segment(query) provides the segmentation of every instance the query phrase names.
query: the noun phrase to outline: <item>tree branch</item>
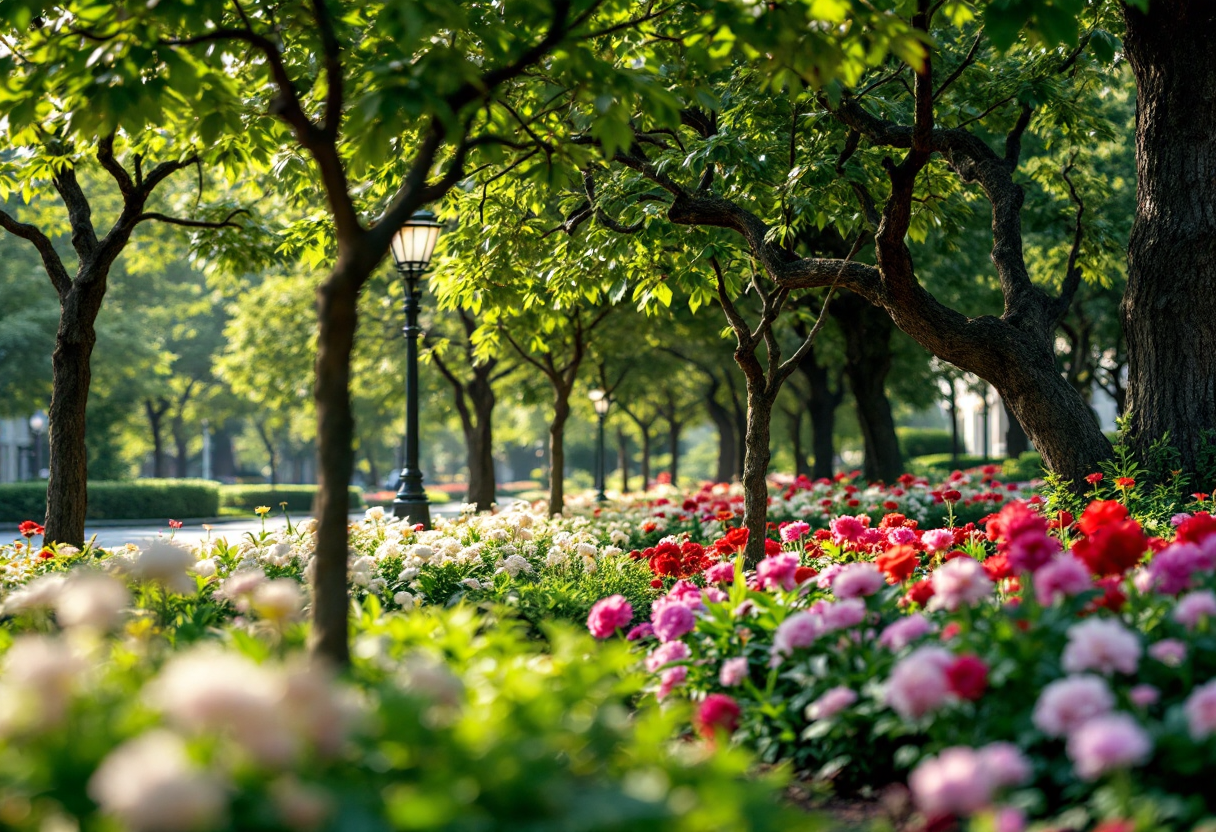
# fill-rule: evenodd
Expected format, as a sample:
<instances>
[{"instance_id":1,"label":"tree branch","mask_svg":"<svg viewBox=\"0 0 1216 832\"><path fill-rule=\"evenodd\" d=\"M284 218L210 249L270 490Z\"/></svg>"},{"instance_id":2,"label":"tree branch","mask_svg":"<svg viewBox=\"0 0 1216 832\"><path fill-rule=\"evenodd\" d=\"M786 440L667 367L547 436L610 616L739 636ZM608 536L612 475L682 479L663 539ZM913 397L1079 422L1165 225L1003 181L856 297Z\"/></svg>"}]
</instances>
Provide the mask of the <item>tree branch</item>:
<instances>
[{"instance_id":1,"label":"tree branch","mask_svg":"<svg viewBox=\"0 0 1216 832\"><path fill-rule=\"evenodd\" d=\"M242 225L230 221L239 214L249 214L249 210L243 209L232 210L222 221L211 221L193 220L168 216L157 212L147 212L139 214L135 221L136 224L146 221L156 221L172 225L193 228L215 229L228 228L241 229Z\"/></svg>"},{"instance_id":2,"label":"tree branch","mask_svg":"<svg viewBox=\"0 0 1216 832\"><path fill-rule=\"evenodd\" d=\"M0 208L0 227L12 234L30 242L38 252L49 279L59 297L64 298L71 289L72 281L59 255L49 238L40 230L32 225L19 222Z\"/></svg>"}]
</instances>

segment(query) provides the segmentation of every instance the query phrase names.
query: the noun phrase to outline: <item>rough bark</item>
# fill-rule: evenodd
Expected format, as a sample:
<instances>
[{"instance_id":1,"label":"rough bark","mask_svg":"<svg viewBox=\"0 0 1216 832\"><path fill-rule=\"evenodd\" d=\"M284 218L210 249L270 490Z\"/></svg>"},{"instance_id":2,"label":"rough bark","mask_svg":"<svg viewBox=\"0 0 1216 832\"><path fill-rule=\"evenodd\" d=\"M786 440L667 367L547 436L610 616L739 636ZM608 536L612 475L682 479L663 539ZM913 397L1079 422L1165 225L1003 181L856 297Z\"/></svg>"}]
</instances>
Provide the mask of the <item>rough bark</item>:
<instances>
[{"instance_id":1,"label":"rough bark","mask_svg":"<svg viewBox=\"0 0 1216 832\"><path fill-rule=\"evenodd\" d=\"M561 514L564 505L564 428L570 414L569 398L571 392L565 389L555 389L554 415L549 428L549 448L550 470L549 509L551 514Z\"/></svg>"},{"instance_id":2,"label":"rough bark","mask_svg":"<svg viewBox=\"0 0 1216 832\"><path fill-rule=\"evenodd\" d=\"M836 411L844 397L843 376L837 376L833 390L832 374L827 366L819 363L813 345L798 367L809 386L809 394L806 401L807 411L810 415L813 462L810 474L814 478L831 478L834 473L834 459L835 453L834 438Z\"/></svg>"},{"instance_id":3,"label":"rough bark","mask_svg":"<svg viewBox=\"0 0 1216 832\"><path fill-rule=\"evenodd\" d=\"M470 390L470 401L473 407L474 421L465 432L466 446L468 450L469 483L466 501L476 505L478 511L488 511L496 500L496 476L493 452L493 438L492 417L495 404L495 396L488 383Z\"/></svg>"},{"instance_id":4,"label":"rough bark","mask_svg":"<svg viewBox=\"0 0 1216 832\"><path fill-rule=\"evenodd\" d=\"M1129 245L1128 280L1121 308L1128 353L1127 405L1133 442L1141 450L1167 436L1180 455L1182 470L1198 475L1204 448L1216 435L1216 299L1211 279L1216 272L1216 194L1212 179L1216 164L1216 8L1209 0L1153 0L1146 14L1126 6L1125 50L1137 83L1136 142L1137 174L1137 210Z\"/></svg>"},{"instance_id":5,"label":"rough bark","mask_svg":"<svg viewBox=\"0 0 1216 832\"><path fill-rule=\"evenodd\" d=\"M767 475L771 459L770 442L770 431L773 401L760 385L750 385L748 395L748 418L745 445L745 457L743 473L741 480L744 493L744 524L748 531L746 558L749 565L755 565L764 555L764 540L766 535L768 500Z\"/></svg>"},{"instance_id":6,"label":"rough bark","mask_svg":"<svg viewBox=\"0 0 1216 832\"><path fill-rule=\"evenodd\" d=\"M91 378L91 355L96 339L93 323L97 311L71 310L72 303L64 303L56 344L52 358L52 396L49 412L49 472L44 539L83 547L87 500L86 408Z\"/></svg>"},{"instance_id":7,"label":"rough bark","mask_svg":"<svg viewBox=\"0 0 1216 832\"><path fill-rule=\"evenodd\" d=\"M892 365L891 336L894 328L889 314L854 293L844 293L832 301L829 308L845 337L845 374L854 397L865 450L863 474L870 481L894 482L903 471L903 462L890 403L885 390L885 382Z\"/></svg>"}]
</instances>

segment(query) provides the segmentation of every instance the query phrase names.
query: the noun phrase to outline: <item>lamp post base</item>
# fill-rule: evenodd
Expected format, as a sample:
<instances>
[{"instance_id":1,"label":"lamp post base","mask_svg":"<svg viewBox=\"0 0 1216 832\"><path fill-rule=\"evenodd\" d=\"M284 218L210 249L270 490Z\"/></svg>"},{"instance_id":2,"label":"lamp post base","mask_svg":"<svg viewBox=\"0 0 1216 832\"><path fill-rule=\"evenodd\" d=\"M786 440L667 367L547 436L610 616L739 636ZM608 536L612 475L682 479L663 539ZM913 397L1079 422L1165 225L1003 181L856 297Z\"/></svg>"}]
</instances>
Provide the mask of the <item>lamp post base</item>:
<instances>
[{"instance_id":1,"label":"lamp post base","mask_svg":"<svg viewBox=\"0 0 1216 832\"><path fill-rule=\"evenodd\" d=\"M408 517L413 524L421 523L424 529L431 529L430 505L425 496L418 498L406 498L399 494L395 499L392 505L393 511L393 516L399 519Z\"/></svg>"}]
</instances>

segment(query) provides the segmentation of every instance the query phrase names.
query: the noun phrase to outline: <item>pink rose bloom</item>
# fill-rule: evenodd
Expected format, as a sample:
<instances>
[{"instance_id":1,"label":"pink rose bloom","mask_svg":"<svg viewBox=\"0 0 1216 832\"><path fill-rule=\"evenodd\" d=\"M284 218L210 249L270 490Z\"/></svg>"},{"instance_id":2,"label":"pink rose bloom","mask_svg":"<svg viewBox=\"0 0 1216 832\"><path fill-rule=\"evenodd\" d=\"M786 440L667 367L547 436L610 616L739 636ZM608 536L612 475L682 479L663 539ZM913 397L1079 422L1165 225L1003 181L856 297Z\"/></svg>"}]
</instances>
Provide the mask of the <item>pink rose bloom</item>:
<instances>
[{"instance_id":1,"label":"pink rose bloom","mask_svg":"<svg viewBox=\"0 0 1216 832\"><path fill-rule=\"evenodd\" d=\"M1084 780L1094 780L1111 771L1141 764L1147 760L1152 750L1152 742L1145 730L1129 715L1122 713L1111 713L1092 718L1078 728L1070 735L1065 751L1073 763L1077 775Z\"/></svg>"},{"instance_id":2,"label":"pink rose bloom","mask_svg":"<svg viewBox=\"0 0 1216 832\"><path fill-rule=\"evenodd\" d=\"M1204 556L1198 545L1191 543L1175 543L1162 550L1153 557L1147 567L1149 586L1162 594L1177 595L1190 587L1193 573L1197 570Z\"/></svg>"},{"instance_id":3,"label":"pink rose bloom","mask_svg":"<svg viewBox=\"0 0 1216 832\"><path fill-rule=\"evenodd\" d=\"M809 533L810 529L809 524L803 521L794 521L784 525L780 529L780 536L783 542L789 543L797 541Z\"/></svg>"},{"instance_id":4,"label":"pink rose bloom","mask_svg":"<svg viewBox=\"0 0 1216 832\"><path fill-rule=\"evenodd\" d=\"M729 595L724 591L717 587L708 587L702 592L705 601L712 603L722 603L729 599Z\"/></svg>"},{"instance_id":5,"label":"pink rose bloom","mask_svg":"<svg viewBox=\"0 0 1216 832\"><path fill-rule=\"evenodd\" d=\"M1092 675L1077 675L1054 681L1042 689L1033 711L1032 720L1036 727L1049 737L1059 737L1067 735L1089 719L1109 712L1114 708L1115 699L1104 679Z\"/></svg>"},{"instance_id":6,"label":"pink rose bloom","mask_svg":"<svg viewBox=\"0 0 1216 832\"><path fill-rule=\"evenodd\" d=\"M832 592L837 598L844 599L863 597L872 595L885 586L885 579L883 575L871 562L858 562L846 565L835 578L832 583Z\"/></svg>"},{"instance_id":7,"label":"pink rose bloom","mask_svg":"<svg viewBox=\"0 0 1216 832\"><path fill-rule=\"evenodd\" d=\"M590 632L596 639L604 639L609 637L618 629L628 626L633 616L633 611L629 602L619 593L600 600L594 604L590 611L587 624Z\"/></svg>"},{"instance_id":8,"label":"pink rose bloom","mask_svg":"<svg viewBox=\"0 0 1216 832\"><path fill-rule=\"evenodd\" d=\"M772 589L780 588L787 591L791 590L796 586L795 574L799 564L799 557L793 553L783 553L762 559L755 570L761 588Z\"/></svg>"},{"instance_id":9,"label":"pink rose bloom","mask_svg":"<svg viewBox=\"0 0 1216 832\"><path fill-rule=\"evenodd\" d=\"M1151 645L1148 650L1150 657L1170 667L1177 667L1185 661L1188 653L1187 644L1177 639L1164 639Z\"/></svg>"},{"instance_id":10,"label":"pink rose bloom","mask_svg":"<svg viewBox=\"0 0 1216 832\"><path fill-rule=\"evenodd\" d=\"M743 657L733 657L723 662L720 669L719 682L724 687L733 687L739 685L747 678L749 671L747 658Z\"/></svg>"},{"instance_id":11,"label":"pink rose bloom","mask_svg":"<svg viewBox=\"0 0 1216 832\"><path fill-rule=\"evenodd\" d=\"M915 613L894 622L886 627L879 637L878 643L892 652L897 652L932 630L933 626L927 618L920 613Z\"/></svg>"},{"instance_id":12,"label":"pink rose bloom","mask_svg":"<svg viewBox=\"0 0 1216 832\"><path fill-rule=\"evenodd\" d=\"M695 617L689 608L681 604L672 603L665 606L653 615L654 632L661 642L668 642L678 639L692 630L695 625Z\"/></svg>"},{"instance_id":13,"label":"pink rose bloom","mask_svg":"<svg viewBox=\"0 0 1216 832\"><path fill-rule=\"evenodd\" d=\"M744 599L732 612L733 618L742 618L754 616L757 612L755 604L751 599Z\"/></svg>"},{"instance_id":14,"label":"pink rose bloom","mask_svg":"<svg viewBox=\"0 0 1216 832\"><path fill-rule=\"evenodd\" d=\"M1035 529L1021 534L1009 541L1005 552L1013 569L1017 572L1034 572L1050 561L1060 550L1059 541L1047 534L1046 529Z\"/></svg>"},{"instance_id":15,"label":"pink rose bloom","mask_svg":"<svg viewBox=\"0 0 1216 832\"><path fill-rule=\"evenodd\" d=\"M1203 685L1195 688L1187 699L1184 708L1191 737L1195 742L1201 742L1211 736L1216 730L1216 681L1211 681Z\"/></svg>"},{"instance_id":16,"label":"pink rose bloom","mask_svg":"<svg viewBox=\"0 0 1216 832\"><path fill-rule=\"evenodd\" d=\"M687 678L688 672L687 666L679 665L667 669L663 671L660 677L660 686L656 694L657 699L662 700L666 698L675 688L684 684Z\"/></svg>"},{"instance_id":17,"label":"pink rose bloom","mask_svg":"<svg viewBox=\"0 0 1216 832\"><path fill-rule=\"evenodd\" d=\"M952 654L943 648L932 646L925 646L917 649L896 664L886 685L885 702L905 719L918 719L942 706L946 701L949 694L949 685L946 671L953 660Z\"/></svg>"},{"instance_id":18,"label":"pink rose bloom","mask_svg":"<svg viewBox=\"0 0 1216 832\"><path fill-rule=\"evenodd\" d=\"M1146 708L1155 704L1160 698L1160 691L1155 687L1148 684L1141 684L1133 687L1129 692L1129 698L1134 705L1141 708Z\"/></svg>"},{"instance_id":19,"label":"pink rose bloom","mask_svg":"<svg viewBox=\"0 0 1216 832\"><path fill-rule=\"evenodd\" d=\"M691 651L687 644L681 641L671 641L656 648L645 660L645 666L649 672L654 673L666 665L686 660L691 657Z\"/></svg>"},{"instance_id":20,"label":"pink rose bloom","mask_svg":"<svg viewBox=\"0 0 1216 832\"><path fill-rule=\"evenodd\" d=\"M1021 785L1029 781L1032 775L1032 769L1029 762L1016 745L1006 742L995 742L978 749L985 768L996 787L1001 788Z\"/></svg>"},{"instance_id":21,"label":"pink rose bloom","mask_svg":"<svg viewBox=\"0 0 1216 832\"><path fill-rule=\"evenodd\" d=\"M704 574L707 582L714 583L733 583L735 572L735 565L734 561L728 561L717 563L705 570Z\"/></svg>"},{"instance_id":22,"label":"pink rose bloom","mask_svg":"<svg viewBox=\"0 0 1216 832\"><path fill-rule=\"evenodd\" d=\"M1034 591L1041 604L1048 607L1061 599L1074 596L1092 588L1093 584L1088 569L1079 559L1070 554L1063 554L1056 557L1036 571L1033 576Z\"/></svg>"},{"instance_id":23,"label":"pink rose bloom","mask_svg":"<svg viewBox=\"0 0 1216 832\"><path fill-rule=\"evenodd\" d=\"M916 541L916 533L911 529L902 526L893 528L888 530L886 538L888 543L892 546L903 545L913 545Z\"/></svg>"},{"instance_id":24,"label":"pink rose bloom","mask_svg":"<svg viewBox=\"0 0 1216 832\"><path fill-rule=\"evenodd\" d=\"M910 774L908 783L916 805L929 819L950 816L969 817L990 805L996 788L980 753L968 747L952 747L944 750L937 756L923 759Z\"/></svg>"},{"instance_id":25,"label":"pink rose bloom","mask_svg":"<svg viewBox=\"0 0 1216 832\"><path fill-rule=\"evenodd\" d=\"M703 608L702 590L694 584L685 580L678 580L666 596L667 600L673 602L681 604L694 611Z\"/></svg>"},{"instance_id":26,"label":"pink rose bloom","mask_svg":"<svg viewBox=\"0 0 1216 832\"><path fill-rule=\"evenodd\" d=\"M627 633L626 638L629 641L639 640L643 638L652 637L654 633L653 625L649 622L644 622L635 626Z\"/></svg>"},{"instance_id":27,"label":"pink rose bloom","mask_svg":"<svg viewBox=\"0 0 1216 832\"><path fill-rule=\"evenodd\" d=\"M858 697L853 690L845 686L838 686L830 689L819 697L807 707L807 717L812 720L830 719L856 702Z\"/></svg>"},{"instance_id":28,"label":"pink rose bloom","mask_svg":"<svg viewBox=\"0 0 1216 832\"><path fill-rule=\"evenodd\" d=\"M856 626L864 621L867 612L864 601L860 599L848 599L832 603L818 601L812 608L812 612L821 618L823 632L830 632L845 629Z\"/></svg>"},{"instance_id":29,"label":"pink rose bloom","mask_svg":"<svg viewBox=\"0 0 1216 832\"><path fill-rule=\"evenodd\" d=\"M824 590L829 590L835 578L843 569L843 565L838 563L832 563L820 572L815 579L817 587Z\"/></svg>"},{"instance_id":30,"label":"pink rose bloom","mask_svg":"<svg viewBox=\"0 0 1216 832\"><path fill-rule=\"evenodd\" d=\"M947 529L937 529L924 532L921 539L928 552L934 553L951 550L954 544L954 533Z\"/></svg>"},{"instance_id":31,"label":"pink rose bloom","mask_svg":"<svg viewBox=\"0 0 1216 832\"><path fill-rule=\"evenodd\" d=\"M1189 630L1194 630L1203 620L1216 615L1216 594L1209 590L1200 590L1202 591L1191 592L1179 599L1173 610L1172 617Z\"/></svg>"},{"instance_id":32,"label":"pink rose bloom","mask_svg":"<svg viewBox=\"0 0 1216 832\"><path fill-rule=\"evenodd\" d=\"M830 528L834 542L838 545L856 542L867 527L859 517L847 516L841 516L830 521Z\"/></svg>"},{"instance_id":33,"label":"pink rose bloom","mask_svg":"<svg viewBox=\"0 0 1216 832\"><path fill-rule=\"evenodd\" d=\"M994 585L979 562L969 557L959 557L948 561L934 571L931 578L934 594L928 606L932 609L945 609L953 612L964 606L970 606L987 597L993 592Z\"/></svg>"},{"instance_id":34,"label":"pink rose bloom","mask_svg":"<svg viewBox=\"0 0 1216 832\"><path fill-rule=\"evenodd\" d=\"M866 547L885 546L887 540L887 536L885 530L878 528L867 528L861 534L856 542L860 547Z\"/></svg>"},{"instance_id":35,"label":"pink rose bloom","mask_svg":"<svg viewBox=\"0 0 1216 832\"><path fill-rule=\"evenodd\" d=\"M1076 673L1091 670L1106 674L1117 672L1132 674L1137 670L1142 649L1139 637L1116 619L1090 618L1068 629L1068 642L1062 654L1061 665L1067 673Z\"/></svg>"},{"instance_id":36,"label":"pink rose bloom","mask_svg":"<svg viewBox=\"0 0 1216 832\"><path fill-rule=\"evenodd\" d=\"M774 635L773 648L775 654L790 655L793 650L810 646L819 636L823 631L820 616L802 610L786 618L778 627Z\"/></svg>"}]
</instances>

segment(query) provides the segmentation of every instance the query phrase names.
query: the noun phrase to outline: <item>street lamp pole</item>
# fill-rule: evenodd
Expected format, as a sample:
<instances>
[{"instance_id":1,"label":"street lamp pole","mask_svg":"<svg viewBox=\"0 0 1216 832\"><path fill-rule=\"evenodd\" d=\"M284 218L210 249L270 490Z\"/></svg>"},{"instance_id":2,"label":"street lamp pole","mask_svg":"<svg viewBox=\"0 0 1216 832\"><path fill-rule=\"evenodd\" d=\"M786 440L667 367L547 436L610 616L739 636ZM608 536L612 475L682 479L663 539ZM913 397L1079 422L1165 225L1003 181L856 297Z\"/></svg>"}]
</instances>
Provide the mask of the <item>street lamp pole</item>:
<instances>
[{"instance_id":1,"label":"street lamp pole","mask_svg":"<svg viewBox=\"0 0 1216 832\"><path fill-rule=\"evenodd\" d=\"M595 462L595 472L596 502L606 502L607 498L605 491L606 479L605 438L605 421L610 405L610 400L606 392L600 389L595 389L588 393L597 415L597 442Z\"/></svg>"},{"instance_id":2,"label":"street lamp pole","mask_svg":"<svg viewBox=\"0 0 1216 832\"><path fill-rule=\"evenodd\" d=\"M406 322L403 332L407 343L406 384L406 425L405 458L400 480L400 487L393 504L394 517L408 519L429 529L431 524L429 502L425 492L419 458L419 415L418 340L421 330L418 324L421 290L420 281L429 264L440 228L433 214L419 211L394 236L391 248L398 271L405 283L404 309Z\"/></svg>"}]
</instances>

